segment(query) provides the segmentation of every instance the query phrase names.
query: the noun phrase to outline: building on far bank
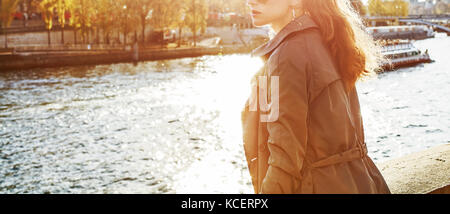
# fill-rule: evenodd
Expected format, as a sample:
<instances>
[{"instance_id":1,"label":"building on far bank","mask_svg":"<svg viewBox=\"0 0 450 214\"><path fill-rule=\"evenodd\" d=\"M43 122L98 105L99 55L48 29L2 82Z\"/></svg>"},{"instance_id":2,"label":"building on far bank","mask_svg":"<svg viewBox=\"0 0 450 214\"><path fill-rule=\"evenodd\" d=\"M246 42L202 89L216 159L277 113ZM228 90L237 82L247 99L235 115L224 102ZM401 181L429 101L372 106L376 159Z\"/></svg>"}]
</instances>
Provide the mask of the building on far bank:
<instances>
[{"instance_id":1,"label":"building on far bank","mask_svg":"<svg viewBox=\"0 0 450 214\"><path fill-rule=\"evenodd\" d=\"M423 15L446 14L450 14L450 0L428 0L422 1L414 0L410 0L410 10L409 14L412 15Z\"/></svg>"},{"instance_id":2,"label":"building on far bank","mask_svg":"<svg viewBox=\"0 0 450 214\"><path fill-rule=\"evenodd\" d=\"M235 26L241 29L253 28L254 27L251 19L250 14L240 14L232 12L228 13L210 13L207 21L207 25L210 26L228 26L232 27Z\"/></svg>"}]
</instances>

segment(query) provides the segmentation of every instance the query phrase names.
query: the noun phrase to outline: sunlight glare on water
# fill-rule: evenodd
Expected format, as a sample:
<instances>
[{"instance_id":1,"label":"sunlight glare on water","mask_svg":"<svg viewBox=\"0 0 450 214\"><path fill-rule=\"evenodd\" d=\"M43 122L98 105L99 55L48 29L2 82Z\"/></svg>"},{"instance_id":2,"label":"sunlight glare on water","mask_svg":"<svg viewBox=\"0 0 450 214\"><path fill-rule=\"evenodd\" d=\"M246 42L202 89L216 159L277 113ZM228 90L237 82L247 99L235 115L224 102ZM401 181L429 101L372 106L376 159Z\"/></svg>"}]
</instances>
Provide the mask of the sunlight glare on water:
<instances>
[{"instance_id":1,"label":"sunlight glare on water","mask_svg":"<svg viewBox=\"0 0 450 214\"><path fill-rule=\"evenodd\" d=\"M211 67L216 68L217 75L199 84L199 89L204 92L197 102L201 105L205 102L214 102L216 106L213 107L221 113L218 119L221 127L222 145L209 153L202 159L194 162L187 170L179 174L175 180L177 193L201 193L208 192L212 189L222 193L231 192L251 193L249 187L249 183L240 179L236 181L235 178L240 177L247 178L243 180L251 181L248 173L245 173L246 163L242 163L242 135L240 113L250 93L250 80L257 68L263 66L262 60L255 58L244 57L236 55L220 61L207 61Z\"/></svg>"},{"instance_id":2,"label":"sunlight glare on water","mask_svg":"<svg viewBox=\"0 0 450 214\"><path fill-rule=\"evenodd\" d=\"M227 55L144 62L136 64L122 64L52 68L5 72L0 73L0 193L253 193L242 144L240 112L250 93L250 78L263 65L261 60L247 55ZM380 75L357 85L361 106L365 135L370 157L379 162L450 142L450 120L449 103L450 79L448 55L450 48L450 38L442 36L413 43L422 50L428 49L435 62L402 69Z\"/></svg>"}]
</instances>

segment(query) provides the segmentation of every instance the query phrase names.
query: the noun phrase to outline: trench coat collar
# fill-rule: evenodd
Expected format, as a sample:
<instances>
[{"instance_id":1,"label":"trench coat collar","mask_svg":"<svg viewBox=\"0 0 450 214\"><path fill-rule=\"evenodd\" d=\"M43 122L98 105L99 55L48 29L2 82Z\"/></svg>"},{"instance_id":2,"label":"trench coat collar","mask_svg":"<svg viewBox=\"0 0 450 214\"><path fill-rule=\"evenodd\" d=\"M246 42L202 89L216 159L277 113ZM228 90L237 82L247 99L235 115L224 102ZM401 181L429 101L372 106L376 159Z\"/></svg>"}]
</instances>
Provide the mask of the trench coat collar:
<instances>
[{"instance_id":1,"label":"trench coat collar","mask_svg":"<svg viewBox=\"0 0 450 214\"><path fill-rule=\"evenodd\" d=\"M251 54L252 57L262 57L271 52L280 45L285 38L289 35L294 32L301 31L310 28L314 28L314 27L318 28L317 24L315 23L309 15L305 14L297 17L290 22L284 27L269 41L253 50Z\"/></svg>"}]
</instances>

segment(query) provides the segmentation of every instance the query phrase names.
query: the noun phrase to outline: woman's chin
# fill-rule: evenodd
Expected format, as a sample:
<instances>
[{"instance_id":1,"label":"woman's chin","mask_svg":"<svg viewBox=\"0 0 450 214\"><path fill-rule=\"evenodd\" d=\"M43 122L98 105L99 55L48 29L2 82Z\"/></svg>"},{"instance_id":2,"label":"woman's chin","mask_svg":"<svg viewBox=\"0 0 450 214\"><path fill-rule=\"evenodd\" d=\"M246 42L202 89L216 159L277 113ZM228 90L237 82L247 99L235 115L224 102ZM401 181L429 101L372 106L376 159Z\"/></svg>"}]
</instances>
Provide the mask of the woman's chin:
<instances>
[{"instance_id":1,"label":"woman's chin","mask_svg":"<svg viewBox=\"0 0 450 214\"><path fill-rule=\"evenodd\" d=\"M261 20L255 19L253 19L253 25L257 27L260 27L268 24L268 23Z\"/></svg>"}]
</instances>

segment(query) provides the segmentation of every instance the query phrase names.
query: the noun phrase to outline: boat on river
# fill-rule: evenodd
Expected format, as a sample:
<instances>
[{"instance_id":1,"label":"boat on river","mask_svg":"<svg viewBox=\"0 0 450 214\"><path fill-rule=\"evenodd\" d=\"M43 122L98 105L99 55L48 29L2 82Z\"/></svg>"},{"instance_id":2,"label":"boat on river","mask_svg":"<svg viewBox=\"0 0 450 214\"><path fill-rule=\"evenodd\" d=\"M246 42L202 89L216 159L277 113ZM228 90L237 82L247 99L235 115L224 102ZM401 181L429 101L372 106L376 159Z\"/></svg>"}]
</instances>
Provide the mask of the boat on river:
<instances>
[{"instance_id":1,"label":"boat on river","mask_svg":"<svg viewBox=\"0 0 450 214\"><path fill-rule=\"evenodd\" d=\"M383 63L382 67L384 71L388 71L396 69L402 67L407 67L414 66L421 63L428 63L432 61L427 50L423 52L414 46L410 41L400 40L396 40L394 41L385 41L382 47L382 54L388 61Z\"/></svg>"},{"instance_id":2,"label":"boat on river","mask_svg":"<svg viewBox=\"0 0 450 214\"><path fill-rule=\"evenodd\" d=\"M420 40L430 38L434 38L435 34L434 30L430 27L423 25L407 25L405 26L389 26L373 27L369 27L366 29L368 33L372 35L376 40L383 39L409 39Z\"/></svg>"}]
</instances>

